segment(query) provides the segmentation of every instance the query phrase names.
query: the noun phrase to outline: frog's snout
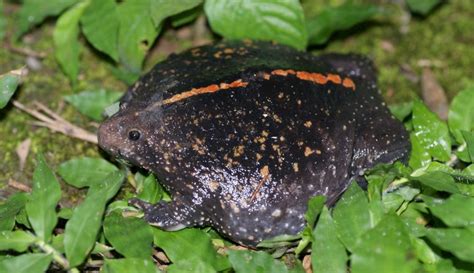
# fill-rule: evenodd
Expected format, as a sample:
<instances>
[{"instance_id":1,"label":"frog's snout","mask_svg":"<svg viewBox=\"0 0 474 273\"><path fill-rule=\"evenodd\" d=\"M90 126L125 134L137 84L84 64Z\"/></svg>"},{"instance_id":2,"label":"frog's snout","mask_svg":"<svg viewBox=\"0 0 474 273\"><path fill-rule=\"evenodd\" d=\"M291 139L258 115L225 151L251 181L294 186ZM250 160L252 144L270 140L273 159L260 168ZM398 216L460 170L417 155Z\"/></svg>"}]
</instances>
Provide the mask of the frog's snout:
<instances>
[{"instance_id":1,"label":"frog's snout","mask_svg":"<svg viewBox=\"0 0 474 273\"><path fill-rule=\"evenodd\" d=\"M98 143L101 149L113 155L117 154L119 145L120 139L119 129L117 123L113 122L110 118L101 124L98 130Z\"/></svg>"}]
</instances>

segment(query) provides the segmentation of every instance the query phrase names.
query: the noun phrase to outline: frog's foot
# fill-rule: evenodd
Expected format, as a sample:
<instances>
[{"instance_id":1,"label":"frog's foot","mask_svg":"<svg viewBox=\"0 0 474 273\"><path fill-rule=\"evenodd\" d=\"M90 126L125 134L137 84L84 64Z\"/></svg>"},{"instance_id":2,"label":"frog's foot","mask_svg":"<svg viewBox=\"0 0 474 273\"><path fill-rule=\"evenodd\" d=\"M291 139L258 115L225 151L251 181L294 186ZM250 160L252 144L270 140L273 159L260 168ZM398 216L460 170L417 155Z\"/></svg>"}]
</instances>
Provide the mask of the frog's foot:
<instances>
[{"instance_id":1,"label":"frog's foot","mask_svg":"<svg viewBox=\"0 0 474 273\"><path fill-rule=\"evenodd\" d=\"M142 200L135 198L129 200L129 204L143 210L145 215L144 218L150 225L156 226L168 231L173 231L182 229L191 226L198 224L194 212L191 208L187 207L183 204L178 202L164 202L162 201L156 204L151 204Z\"/></svg>"}]
</instances>

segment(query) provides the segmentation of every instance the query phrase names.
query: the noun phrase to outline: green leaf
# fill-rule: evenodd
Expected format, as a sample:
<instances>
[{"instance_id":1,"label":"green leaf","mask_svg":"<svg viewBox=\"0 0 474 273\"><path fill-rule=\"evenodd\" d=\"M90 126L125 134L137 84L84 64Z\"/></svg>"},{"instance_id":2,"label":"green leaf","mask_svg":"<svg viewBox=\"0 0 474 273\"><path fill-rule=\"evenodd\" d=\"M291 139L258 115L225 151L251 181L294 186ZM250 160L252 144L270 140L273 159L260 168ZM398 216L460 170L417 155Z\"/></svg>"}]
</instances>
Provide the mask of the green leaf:
<instances>
[{"instance_id":1,"label":"green leaf","mask_svg":"<svg viewBox=\"0 0 474 273\"><path fill-rule=\"evenodd\" d=\"M458 193L460 192L452 176L448 174L441 171L434 171L432 172L428 172L424 174L417 176L412 176L411 179L421 182L424 185L432 188L439 191L443 191L453 193Z\"/></svg>"},{"instance_id":2,"label":"green leaf","mask_svg":"<svg viewBox=\"0 0 474 273\"><path fill-rule=\"evenodd\" d=\"M328 207L324 207L321 213L319 220L313 233L312 250L311 257L312 255L312 267L314 273L318 273L331 272L336 273L338 272L345 273L347 269L346 263L348 258L344 247L337 237L335 226L327 208Z\"/></svg>"},{"instance_id":3,"label":"green leaf","mask_svg":"<svg viewBox=\"0 0 474 273\"><path fill-rule=\"evenodd\" d=\"M105 218L104 225L104 232L105 236L115 249L117 251L127 258L150 258L152 251L153 234L149 225L141 219L133 217L124 218L119 212L113 212Z\"/></svg>"},{"instance_id":4,"label":"green leaf","mask_svg":"<svg viewBox=\"0 0 474 273\"><path fill-rule=\"evenodd\" d=\"M336 205L333 211L333 217L338 235L348 250L352 251L361 235L365 233L370 227L370 219L368 202L364 192L354 181L351 184Z\"/></svg>"},{"instance_id":5,"label":"green leaf","mask_svg":"<svg viewBox=\"0 0 474 273\"><path fill-rule=\"evenodd\" d=\"M0 272L11 273L9 272L20 273L41 273L46 272L47 269L52 260L52 255L42 254L25 254L5 259L0 261Z\"/></svg>"},{"instance_id":6,"label":"green leaf","mask_svg":"<svg viewBox=\"0 0 474 273\"><path fill-rule=\"evenodd\" d=\"M326 7L317 15L306 20L306 28L308 29L309 43L312 44L324 44L328 41L332 34L338 31L348 29L356 25L374 18L377 15L382 14L382 10L376 5L360 5L350 3L335 7Z\"/></svg>"},{"instance_id":7,"label":"green leaf","mask_svg":"<svg viewBox=\"0 0 474 273\"><path fill-rule=\"evenodd\" d=\"M16 38L18 38L32 27L40 23L49 16L54 16L58 15L63 11L77 2L79 0L50 0L46 1L40 0L24 0L19 13L18 26L16 34Z\"/></svg>"},{"instance_id":8,"label":"green leaf","mask_svg":"<svg viewBox=\"0 0 474 273\"><path fill-rule=\"evenodd\" d=\"M36 238L31 234L21 230L15 231L0 231L0 250L7 250L11 249L19 252L23 252L27 250L29 246L35 242Z\"/></svg>"},{"instance_id":9,"label":"green leaf","mask_svg":"<svg viewBox=\"0 0 474 273\"><path fill-rule=\"evenodd\" d=\"M137 181L137 193L138 191L137 197L142 200L146 201L153 204L163 199L167 194L164 189L157 181L154 175L150 173L146 176L142 175L142 174L138 172L135 176L135 180Z\"/></svg>"},{"instance_id":10,"label":"green leaf","mask_svg":"<svg viewBox=\"0 0 474 273\"><path fill-rule=\"evenodd\" d=\"M315 196L311 198L308 202L308 208L304 216L307 224L311 229L313 228L318 216L321 212L324 206L326 200L325 196L319 195L321 196Z\"/></svg>"},{"instance_id":11,"label":"green leaf","mask_svg":"<svg viewBox=\"0 0 474 273\"><path fill-rule=\"evenodd\" d=\"M162 248L173 263L178 263L184 260L191 259L199 260L212 266L216 270L222 270L229 267L228 261L216 252L211 243L210 237L202 230L198 229L184 229L179 231L169 232L163 231L157 228L153 228L154 242L158 247Z\"/></svg>"},{"instance_id":12,"label":"green leaf","mask_svg":"<svg viewBox=\"0 0 474 273\"><path fill-rule=\"evenodd\" d=\"M118 61L118 43L119 21L119 17L117 11L117 5L115 0L91 0L90 4L85 10L83 15L80 19L82 30L87 39L95 48L111 57L114 61Z\"/></svg>"},{"instance_id":13,"label":"green leaf","mask_svg":"<svg viewBox=\"0 0 474 273\"><path fill-rule=\"evenodd\" d=\"M128 258L123 259L106 259L104 264L103 271L105 273L156 273L161 272L156 269L155 265L150 259Z\"/></svg>"},{"instance_id":14,"label":"green leaf","mask_svg":"<svg viewBox=\"0 0 474 273\"><path fill-rule=\"evenodd\" d=\"M409 102L397 104L389 105L390 112L399 120L402 121L410 115L412 111L413 107L413 102Z\"/></svg>"},{"instance_id":15,"label":"green leaf","mask_svg":"<svg viewBox=\"0 0 474 273\"><path fill-rule=\"evenodd\" d=\"M423 196L423 199L428 206L430 210L435 216L439 218L447 225L451 227L461 227L474 226L474 198L458 194L452 194L449 198L445 200L432 198L428 196Z\"/></svg>"},{"instance_id":16,"label":"green leaf","mask_svg":"<svg viewBox=\"0 0 474 273\"><path fill-rule=\"evenodd\" d=\"M123 173L119 171L115 171L108 176L106 180L99 186L90 188L88 193L84 201L79 206L74 209L73 215L66 225L65 230L64 244L66 256L70 262L70 266L74 267L82 263L94 246L95 241L100 228L102 219L104 213L106 202L112 197L111 190L115 194L119 188L122 182L124 177Z\"/></svg>"},{"instance_id":17,"label":"green leaf","mask_svg":"<svg viewBox=\"0 0 474 273\"><path fill-rule=\"evenodd\" d=\"M232 265L234 269L235 273L241 273L256 272L263 273L267 272L278 273L287 273L288 270L284 264L280 261L276 260L269 254L265 252L246 251L232 250L227 251L229 256L229 260Z\"/></svg>"},{"instance_id":18,"label":"green leaf","mask_svg":"<svg viewBox=\"0 0 474 273\"><path fill-rule=\"evenodd\" d=\"M98 184L102 183L107 177L111 173L118 170L116 166L103 159L99 158L80 157L78 158L72 159L61 164L58 169L58 172L65 181L69 184L73 186L78 188L87 187Z\"/></svg>"},{"instance_id":19,"label":"green leaf","mask_svg":"<svg viewBox=\"0 0 474 273\"><path fill-rule=\"evenodd\" d=\"M26 204L26 213L27 211L29 221L37 236L46 242L50 240L54 227L56 226L57 220L56 206L61 197L61 190L58 182L54 174L45 161L44 157L41 154L37 156L37 166L33 175L33 186L29 201Z\"/></svg>"},{"instance_id":20,"label":"green leaf","mask_svg":"<svg viewBox=\"0 0 474 273\"><path fill-rule=\"evenodd\" d=\"M119 99L123 94L118 92L111 91L107 91L102 89L95 91L84 91L80 93L72 95L66 96L64 98L67 102L71 104L80 112L85 115L97 121L103 120L102 113L106 107L110 105Z\"/></svg>"},{"instance_id":21,"label":"green leaf","mask_svg":"<svg viewBox=\"0 0 474 273\"><path fill-rule=\"evenodd\" d=\"M447 125L438 118L434 113L430 112L426 106L421 101L415 101L413 109L413 123L415 134L423 148L429 152L434 158L445 162L450 159L451 149L451 142Z\"/></svg>"},{"instance_id":22,"label":"green leaf","mask_svg":"<svg viewBox=\"0 0 474 273\"><path fill-rule=\"evenodd\" d=\"M128 71L135 74L140 74L144 58L146 53L153 43L159 32L159 29L155 27L152 21L150 13L150 0L137 0L133 1L124 1L118 5L118 11L120 23L118 42L119 59Z\"/></svg>"},{"instance_id":23,"label":"green leaf","mask_svg":"<svg viewBox=\"0 0 474 273\"><path fill-rule=\"evenodd\" d=\"M74 6L61 15L56 24L53 35L55 50L55 56L63 71L73 84L74 85L76 84L79 71L79 64L80 44L78 39L79 31L79 20L83 12L89 3L89 1L83 1Z\"/></svg>"},{"instance_id":24,"label":"green leaf","mask_svg":"<svg viewBox=\"0 0 474 273\"><path fill-rule=\"evenodd\" d=\"M198 6L191 9L190 9L175 15L170 18L171 20L171 25L175 28L179 27L186 24L190 23L195 20L202 14L203 10L202 6Z\"/></svg>"},{"instance_id":25,"label":"green leaf","mask_svg":"<svg viewBox=\"0 0 474 273\"><path fill-rule=\"evenodd\" d=\"M352 253L351 257L352 273L356 273L379 272L382 268L384 273L412 273L417 264L416 258L411 255L412 249L409 237L404 225L396 215L388 214L375 227L364 234Z\"/></svg>"},{"instance_id":26,"label":"green leaf","mask_svg":"<svg viewBox=\"0 0 474 273\"><path fill-rule=\"evenodd\" d=\"M20 82L22 73L22 69L17 69L19 70L14 70L2 75L0 75L0 109L4 108L7 104L13 95L17 88Z\"/></svg>"},{"instance_id":27,"label":"green leaf","mask_svg":"<svg viewBox=\"0 0 474 273\"><path fill-rule=\"evenodd\" d=\"M470 262L474 262L474 233L466 229L450 228L432 228L427 230L427 236L432 243L436 245L440 248L453 254L458 258L462 260Z\"/></svg>"},{"instance_id":28,"label":"green leaf","mask_svg":"<svg viewBox=\"0 0 474 273\"><path fill-rule=\"evenodd\" d=\"M423 15L426 15L438 5L441 3L441 0L406 0L406 2L410 11Z\"/></svg>"},{"instance_id":29,"label":"green leaf","mask_svg":"<svg viewBox=\"0 0 474 273\"><path fill-rule=\"evenodd\" d=\"M464 143L464 140L461 131L474 131L474 85L457 94L453 99L449 109L448 118L449 129L455 138L458 144Z\"/></svg>"},{"instance_id":30,"label":"green leaf","mask_svg":"<svg viewBox=\"0 0 474 273\"><path fill-rule=\"evenodd\" d=\"M410 134L411 149L411 153L409 161L409 166L414 169L420 168L425 166L431 162L431 156L425 148L421 145L420 141L414 132Z\"/></svg>"},{"instance_id":31,"label":"green leaf","mask_svg":"<svg viewBox=\"0 0 474 273\"><path fill-rule=\"evenodd\" d=\"M302 8L298 0L261 0L257 1L243 0L224 1L216 0L205 0L204 9L212 29L212 30L229 39L242 39L247 38L261 40L272 40L301 49L307 48L307 35Z\"/></svg>"},{"instance_id":32,"label":"green leaf","mask_svg":"<svg viewBox=\"0 0 474 273\"><path fill-rule=\"evenodd\" d=\"M432 264L436 263L440 261L440 258L427 243L423 240L415 237L416 236L410 235L411 244L412 244L415 253L419 260L426 264Z\"/></svg>"},{"instance_id":33,"label":"green leaf","mask_svg":"<svg viewBox=\"0 0 474 273\"><path fill-rule=\"evenodd\" d=\"M159 28L163 20L168 17L172 16L193 8L201 4L204 0L182 0L178 1L172 0L150 0L150 6L151 16L156 27Z\"/></svg>"},{"instance_id":34,"label":"green leaf","mask_svg":"<svg viewBox=\"0 0 474 273\"><path fill-rule=\"evenodd\" d=\"M15 219L18 213L24 208L26 203L28 199L27 195L24 193L15 193L10 196L6 201L6 202L0 205L0 230L5 230L9 231L12 230L15 224Z\"/></svg>"},{"instance_id":35,"label":"green leaf","mask_svg":"<svg viewBox=\"0 0 474 273\"><path fill-rule=\"evenodd\" d=\"M462 134L467 146L467 151L469 155L471 162L474 162L474 133L465 131L462 131Z\"/></svg>"},{"instance_id":36,"label":"green leaf","mask_svg":"<svg viewBox=\"0 0 474 273\"><path fill-rule=\"evenodd\" d=\"M192 258L191 259L185 260L181 260L177 263L174 263L170 265L167 269L167 273L193 273L197 272L202 273L217 273L217 271L210 265L206 263L201 260L196 260Z\"/></svg>"}]
</instances>

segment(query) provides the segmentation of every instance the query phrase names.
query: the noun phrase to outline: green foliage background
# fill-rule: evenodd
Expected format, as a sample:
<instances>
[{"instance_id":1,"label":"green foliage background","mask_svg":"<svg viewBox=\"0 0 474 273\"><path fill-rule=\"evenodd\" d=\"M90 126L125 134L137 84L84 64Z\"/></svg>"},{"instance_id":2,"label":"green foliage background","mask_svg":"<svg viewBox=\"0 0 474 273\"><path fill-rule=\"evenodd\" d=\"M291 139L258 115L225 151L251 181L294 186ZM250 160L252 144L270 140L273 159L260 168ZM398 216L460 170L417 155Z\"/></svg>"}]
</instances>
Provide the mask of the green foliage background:
<instances>
[{"instance_id":1,"label":"green foliage background","mask_svg":"<svg viewBox=\"0 0 474 273\"><path fill-rule=\"evenodd\" d=\"M5 161L0 167L1 198L0 213L0 272L41 272L63 268L74 272L87 269L108 272L156 272L162 268L170 272L255 272L303 272L302 261L304 256L311 257L313 272L366 272L471 272L474 268L474 168L474 102L472 45L474 37L471 31L474 6L469 0L442 3L438 0L402 1L392 5L383 1L249 0L222 1L206 0L129 0L117 2L113 0L24 0L21 5L8 1L0 2L0 38L5 37L0 52L0 80L0 156ZM9 101L12 97L24 103L41 100L70 120L93 131L95 127L89 122L103 120L103 108L114 102L131 82L167 55L160 52L170 43L174 52L216 37L276 40L302 50L308 48L316 53L327 51L355 51L373 57L379 69L379 81L388 101L405 103L391 106L392 111L410 130L413 150L409 165L379 166L365 175L370 185L366 193L356 185L351 186L334 209L327 209L321 196L311 200L306 217L308 225L300 236L277 238L262 244L262 251L230 250L231 244L209 229L188 229L171 233L152 228L138 218L122 216L129 208L125 200L135 195L151 202L169 198L152 175L125 172L102 157L95 146L29 126L30 118L14 109ZM419 91L419 72L427 61L451 100L448 122L442 121L416 98ZM31 153L37 155L36 161L30 155L24 170L20 170L14 151L19 142L27 138L32 140ZM34 69L34 57L13 54L19 48L30 48L47 54L42 59L40 69ZM11 178L32 184L33 193L16 193L5 183ZM170 261L157 269L151 256L153 245L164 251ZM9 71L22 66L28 62L28 75ZM200 33L179 39L180 30Z\"/></svg>"}]
</instances>

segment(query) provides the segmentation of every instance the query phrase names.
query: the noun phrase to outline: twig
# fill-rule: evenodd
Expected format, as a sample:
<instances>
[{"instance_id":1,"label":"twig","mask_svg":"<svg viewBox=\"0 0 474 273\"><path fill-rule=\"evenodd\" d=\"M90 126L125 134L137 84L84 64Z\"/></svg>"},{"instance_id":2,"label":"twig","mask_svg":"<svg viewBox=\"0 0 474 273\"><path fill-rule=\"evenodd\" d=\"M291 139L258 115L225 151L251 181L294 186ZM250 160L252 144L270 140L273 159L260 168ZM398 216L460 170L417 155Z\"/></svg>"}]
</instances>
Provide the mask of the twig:
<instances>
[{"instance_id":1,"label":"twig","mask_svg":"<svg viewBox=\"0 0 474 273\"><path fill-rule=\"evenodd\" d=\"M48 55L44 52L37 52L32 50L28 48L23 48L15 47L10 44L6 43L6 48L12 52L20 54L26 56L28 56L42 59L46 57Z\"/></svg>"},{"instance_id":2,"label":"twig","mask_svg":"<svg viewBox=\"0 0 474 273\"><path fill-rule=\"evenodd\" d=\"M25 192L30 192L33 190L29 186L23 183L17 181L10 178L8 182L8 186L9 186L18 190Z\"/></svg>"},{"instance_id":3,"label":"twig","mask_svg":"<svg viewBox=\"0 0 474 273\"><path fill-rule=\"evenodd\" d=\"M34 104L38 110L29 108L17 101L12 101L13 105L17 108L29 114L39 120L32 123L35 125L48 128L54 132L59 132L65 135L92 143L97 144L98 142L96 135L72 124L52 111L41 103L35 101Z\"/></svg>"}]
</instances>

